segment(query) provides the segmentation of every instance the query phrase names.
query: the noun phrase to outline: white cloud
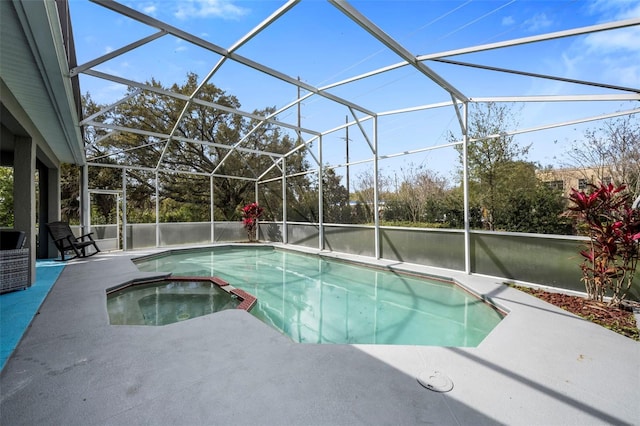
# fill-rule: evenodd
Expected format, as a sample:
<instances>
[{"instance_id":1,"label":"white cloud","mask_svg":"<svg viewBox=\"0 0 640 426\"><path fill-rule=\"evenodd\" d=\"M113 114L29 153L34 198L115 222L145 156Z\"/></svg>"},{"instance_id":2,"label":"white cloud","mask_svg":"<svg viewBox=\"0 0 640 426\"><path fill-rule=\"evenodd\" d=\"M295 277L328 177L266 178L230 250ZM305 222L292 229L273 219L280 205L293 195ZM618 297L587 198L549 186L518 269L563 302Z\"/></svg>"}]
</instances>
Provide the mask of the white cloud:
<instances>
[{"instance_id":1,"label":"white cloud","mask_svg":"<svg viewBox=\"0 0 640 426\"><path fill-rule=\"evenodd\" d=\"M226 19L234 19L248 13L248 9L240 7L234 4L232 0L181 0L178 4L176 12L173 14L179 19L215 17Z\"/></svg>"},{"instance_id":2,"label":"white cloud","mask_svg":"<svg viewBox=\"0 0 640 426\"><path fill-rule=\"evenodd\" d=\"M572 57L568 56L565 52L562 55L562 63L568 75L574 75L576 71L577 67L582 59L581 57Z\"/></svg>"},{"instance_id":3,"label":"white cloud","mask_svg":"<svg viewBox=\"0 0 640 426\"><path fill-rule=\"evenodd\" d=\"M583 39L584 50L591 56L596 58L601 65L603 75L607 80L624 86L635 87L640 86L640 30L637 26L590 34ZM613 0L597 0L590 5L590 12L599 16L601 21L613 21L640 17L640 3L635 1Z\"/></svg>"},{"instance_id":4,"label":"white cloud","mask_svg":"<svg viewBox=\"0 0 640 426\"><path fill-rule=\"evenodd\" d=\"M640 17L640 2L636 2L630 3L632 2L629 3L635 5L631 7L630 7L626 10L618 15L621 19L627 19L636 18Z\"/></svg>"},{"instance_id":5,"label":"white cloud","mask_svg":"<svg viewBox=\"0 0 640 426\"><path fill-rule=\"evenodd\" d=\"M603 55L624 51L640 53L640 29L638 26L591 34L584 38L584 43L590 51L597 52ZM640 2L633 0L594 0L589 5L589 12L594 15L598 16L600 22L607 22L640 17Z\"/></svg>"},{"instance_id":6,"label":"white cloud","mask_svg":"<svg viewBox=\"0 0 640 426\"><path fill-rule=\"evenodd\" d=\"M155 4L149 4L147 5L146 5L141 8L142 12L148 15L156 17L157 8L157 5Z\"/></svg>"},{"instance_id":7,"label":"white cloud","mask_svg":"<svg viewBox=\"0 0 640 426\"><path fill-rule=\"evenodd\" d=\"M176 39L175 43L174 52L182 52L187 51L189 50L189 46L185 41L180 39Z\"/></svg>"},{"instance_id":8,"label":"white cloud","mask_svg":"<svg viewBox=\"0 0 640 426\"><path fill-rule=\"evenodd\" d=\"M623 85L631 87L636 87L640 86L640 66L636 64L631 64L626 66L613 69L611 70L616 73L613 77L617 81L619 81Z\"/></svg>"},{"instance_id":9,"label":"white cloud","mask_svg":"<svg viewBox=\"0 0 640 426\"><path fill-rule=\"evenodd\" d=\"M569 75L588 80L601 81L622 86L637 87L640 83L640 30L637 26L593 33L576 38L572 46L565 54L564 64ZM588 3L586 9L590 15L594 17L596 22L612 22L632 18L640 17L640 2L633 0L595 0Z\"/></svg>"},{"instance_id":10,"label":"white cloud","mask_svg":"<svg viewBox=\"0 0 640 426\"><path fill-rule=\"evenodd\" d=\"M83 93L88 92L90 95L93 101L104 105L112 103L123 97L126 92L126 86L116 83L104 84L89 80L81 83L81 88Z\"/></svg>"},{"instance_id":11,"label":"white cloud","mask_svg":"<svg viewBox=\"0 0 640 426\"><path fill-rule=\"evenodd\" d=\"M595 0L590 3L588 10L595 15L603 15L603 20L607 21L610 20L621 20L640 17L640 3L635 0Z\"/></svg>"},{"instance_id":12,"label":"white cloud","mask_svg":"<svg viewBox=\"0 0 640 426\"><path fill-rule=\"evenodd\" d=\"M563 63L568 74L583 79L595 81L601 81L613 84L630 87L640 87L640 32L633 34L627 31L623 33L610 32L599 34L592 34L586 37L583 42L577 44L565 55Z\"/></svg>"},{"instance_id":13,"label":"white cloud","mask_svg":"<svg viewBox=\"0 0 640 426\"><path fill-rule=\"evenodd\" d=\"M593 33L585 37L585 43L590 50L597 51L603 54L606 53L612 53L618 51L631 51L640 52L640 28L634 27L598 33Z\"/></svg>"},{"instance_id":14,"label":"white cloud","mask_svg":"<svg viewBox=\"0 0 640 426\"><path fill-rule=\"evenodd\" d=\"M158 4L154 1L145 1L137 0L134 2L130 2L127 6L135 9L147 15L157 18L159 9Z\"/></svg>"},{"instance_id":15,"label":"white cloud","mask_svg":"<svg viewBox=\"0 0 640 426\"><path fill-rule=\"evenodd\" d=\"M536 32L551 26L553 22L548 18L546 14L541 13L535 15L531 18L524 22L524 26L528 31L532 32Z\"/></svg>"},{"instance_id":16,"label":"white cloud","mask_svg":"<svg viewBox=\"0 0 640 426\"><path fill-rule=\"evenodd\" d=\"M504 26L510 26L514 24L515 23L515 19L511 16L504 16L501 23Z\"/></svg>"}]
</instances>

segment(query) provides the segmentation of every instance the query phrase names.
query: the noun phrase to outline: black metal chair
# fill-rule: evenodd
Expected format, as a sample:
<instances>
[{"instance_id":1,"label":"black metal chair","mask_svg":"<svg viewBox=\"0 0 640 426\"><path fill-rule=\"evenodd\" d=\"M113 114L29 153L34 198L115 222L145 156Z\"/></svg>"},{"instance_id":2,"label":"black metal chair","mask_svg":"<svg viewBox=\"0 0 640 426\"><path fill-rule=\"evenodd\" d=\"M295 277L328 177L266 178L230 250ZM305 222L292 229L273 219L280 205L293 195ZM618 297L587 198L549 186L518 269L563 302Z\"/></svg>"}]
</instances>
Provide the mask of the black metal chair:
<instances>
[{"instance_id":1,"label":"black metal chair","mask_svg":"<svg viewBox=\"0 0 640 426\"><path fill-rule=\"evenodd\" d=\"M86 234L76 238L67 222L57 221L46 224L53 241L61 255L61 260L64 261L66 252L73 252L75 255L65 260L69 260L78 257L88 257L92 256L100 251L92 237L92 233ZM86 247L93 246L94 250L91 254L87 254Z\"/></svg>"}]
</instances>

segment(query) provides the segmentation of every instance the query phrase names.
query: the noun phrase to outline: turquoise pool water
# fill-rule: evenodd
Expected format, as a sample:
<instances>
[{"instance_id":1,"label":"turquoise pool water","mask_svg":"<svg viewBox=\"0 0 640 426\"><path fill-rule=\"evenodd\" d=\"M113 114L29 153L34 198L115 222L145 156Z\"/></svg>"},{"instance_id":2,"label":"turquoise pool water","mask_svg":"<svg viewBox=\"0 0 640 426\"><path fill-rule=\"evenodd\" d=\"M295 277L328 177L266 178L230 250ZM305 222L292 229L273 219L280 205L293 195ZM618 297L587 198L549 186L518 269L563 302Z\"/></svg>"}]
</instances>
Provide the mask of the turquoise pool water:
<instances>
[{"instance_id":1,"label":"turquoise pool water","mask_svg":"<svg viewBox=\"0 0 640 426\"><path fill-rule=\"evenodd\" d=\"M183 276L217 276L257 297L258 302L250 313L300 343L327 343L425 345L469 347L477 346L501 320L502 316L497 310L454 284L420 278L299 253L265 247L221 247L200 251L177 252L136 262L141 271L164 271Z\"/></svg>"},{"instance_id":2,"label":"turquoise pool water","mask_svg":"<svg viewBox=\"0 0 640 426\"><path fill-rule=\"evenodd\" d=\"M121 290L115 291L107 295L107 311L112 325L145 325L160 326L182 321L227 309L235 309L241 302L211 282L188 281L184 282L170 281L160 281L160 282L130 286Z\"/></svg>"}]
</instances>

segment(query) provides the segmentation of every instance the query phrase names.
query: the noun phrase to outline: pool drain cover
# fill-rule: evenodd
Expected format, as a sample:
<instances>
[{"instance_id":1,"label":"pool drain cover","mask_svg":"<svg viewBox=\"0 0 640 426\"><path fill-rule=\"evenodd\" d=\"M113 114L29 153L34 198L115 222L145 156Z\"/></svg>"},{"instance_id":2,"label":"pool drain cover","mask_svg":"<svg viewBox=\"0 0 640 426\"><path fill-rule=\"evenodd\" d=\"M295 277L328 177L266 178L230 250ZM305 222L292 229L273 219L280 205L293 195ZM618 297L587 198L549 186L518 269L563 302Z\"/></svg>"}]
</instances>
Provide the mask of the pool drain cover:
<instances>
[{"instance_id":1,"label":"pool drain cover","mask_svg":"<svg viewBox=\"0 0 640 426\"><path fill-rule=\"evenodd\" d=\"M417 378L418 382L424 387L430 390L437 392L448 392L453 389L453 384L451 380L445 375L438 371L434 371L430 372L424 372L420 374Z\"/></svg>"}]
</instances>

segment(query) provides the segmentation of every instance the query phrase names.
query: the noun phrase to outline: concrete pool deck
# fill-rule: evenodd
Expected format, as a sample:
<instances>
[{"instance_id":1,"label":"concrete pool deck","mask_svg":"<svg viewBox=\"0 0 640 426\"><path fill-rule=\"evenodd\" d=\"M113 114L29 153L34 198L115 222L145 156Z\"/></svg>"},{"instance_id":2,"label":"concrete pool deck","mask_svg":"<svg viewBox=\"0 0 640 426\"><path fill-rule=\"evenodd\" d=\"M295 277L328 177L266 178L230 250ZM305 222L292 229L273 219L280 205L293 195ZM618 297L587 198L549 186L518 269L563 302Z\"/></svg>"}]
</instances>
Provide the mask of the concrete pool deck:
<instances>
[{"instance_id":1,"label":"concrete pool deck","mask_svg":"<svg viewBox=\"0 0 640 426\"><path fill-rule=\"evenodd\" d=\"M109 326L105 289L142 275L129 259L161 250L101 254L91 258L69 261L0 375L0 425L63 424L67 425L110 424L198 425L203 424L315 425L372 424L406 425L432 423L442 425L491 424L536 425L639 424L640 418L640 344L504 285L499 280L410 265L385 264L390 267L457 279L510 312L497 328L476 348L401 346L296 344L242 310L225 311L161 327ZM453 380L453 390L441 394L425 389L415 380L419 374L438 370Z\"/></svg>"}]
</instances>

